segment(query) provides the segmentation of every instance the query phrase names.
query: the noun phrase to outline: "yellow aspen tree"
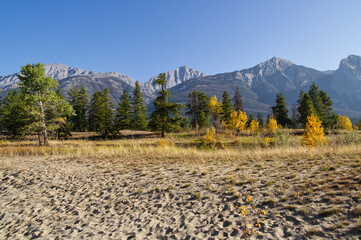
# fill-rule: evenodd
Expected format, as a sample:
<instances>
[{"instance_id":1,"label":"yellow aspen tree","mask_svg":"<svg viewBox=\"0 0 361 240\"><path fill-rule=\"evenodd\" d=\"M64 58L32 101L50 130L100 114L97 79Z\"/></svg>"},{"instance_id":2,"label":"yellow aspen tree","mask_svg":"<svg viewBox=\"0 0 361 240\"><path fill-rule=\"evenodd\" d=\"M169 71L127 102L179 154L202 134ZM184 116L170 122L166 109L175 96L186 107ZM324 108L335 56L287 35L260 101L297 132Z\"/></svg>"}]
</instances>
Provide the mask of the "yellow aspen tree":
<instances>
[{"instance_id":1,"label":"yellow aspen tree","mask_svg":"<svg viewBox=\"0 0 361 240\"><path fill-rule=\"evenodd\" d=\"M212 116L213 120L213 124L216 125L217 125L220 117L221 117L222 111L222 103L217 101L217 97L216 96L212 96L214 97L211 97L208 104L208 108Z\"/></svg>"},{"instance_id":2,"label":"yellow aspen tree","mask_svg":"<svg viewBox=\"0 0 361 240\"><path fill-rule=\"evenodd\" d=\"M339 129L348 130L352 131L353 129L352 124L349 118L345 116L338 116L338 127Z\"/></svg>"},{"instance_id":3,"label":"yellow aspen tree","mask_svg":"<svg viewBox=\"0 0 361 240\"><path fill-rule=\"evenodd\" d=\"M247 115L245 112L241 111L237 112L238 111L233 111L231 114L229 119L228 120L228 125L224 120L222 123L226 128L234 130L238 132L244 130L245 130L247 121Z\"/></svg>"},{"instance_id":4,"label":"yellow aspen tree","mask_svg":"<svg viewBox=\"0 0 361 240\"><path fill-rule=\"evenodd\" d=\"M207 129L206 136L205 134L204 138L207 144L212 145L214 145L216 142L216 130L214 126L213 126L209 129Z\"/></svg>"},{"instance_id":5,"label":"yellow aspen tree","mask_svg":"<svg viewBox=\"0 0 361 240\"><path fill-rule=\"evenodd\" d=\"M325 136L324 129L323 129L321 120L314 114L309 115L307 118L306 128L303 137L302 144L311 148L315 146L327 145L327 140Z\"/></svg>"},{"instance_id":6,"label":"yellow aspen tree","mask_svg":"<svg viewBox=\"0 0 361 240\"><path fill-rule=\"evenodd\" d=\"M271 133L276 133L277 129L278 129L278 125L276 119L271 118L266 126L267 131Z\"/></svg>"},{"instance_id":7,"label":"yellow aspen tree","mask_svg":"<svg viewBox=\"0 0 361 240\"><path fill-rule=\"evenodd\" d=\"M259 129L259 122L255 120L252 120L249 127L249 130L253 133L257 132Z\"/></svg>"}]
</instances>

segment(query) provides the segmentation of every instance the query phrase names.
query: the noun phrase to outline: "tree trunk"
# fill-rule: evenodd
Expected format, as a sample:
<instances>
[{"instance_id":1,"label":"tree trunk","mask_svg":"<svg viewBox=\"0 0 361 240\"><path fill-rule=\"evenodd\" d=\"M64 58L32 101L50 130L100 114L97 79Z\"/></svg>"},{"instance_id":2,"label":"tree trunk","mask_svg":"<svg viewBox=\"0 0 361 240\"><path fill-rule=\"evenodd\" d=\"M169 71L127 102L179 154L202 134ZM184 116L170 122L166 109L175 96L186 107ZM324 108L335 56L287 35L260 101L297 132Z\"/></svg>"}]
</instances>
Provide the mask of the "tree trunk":
<instances>
[{"instance_id":1,"label":"tree trunk","mask_svg":"<svg viewBox=\"0 0 361 240\"><path fill-rule=\"evenodd\" d=\"M164 138L165 136L165 132L164 128L162 128L161 137Z\"/></svg>"},{"instance_id":2,"label":"tree trunk","mask_svg":"<svg viewBox=\"0 0 361 240\"><path fill-rule=\"evenodd\" d=\"M45 146L49 146L47 133L45 119L43 105L41 100L39 103L41 114L41 118L44 128L43 132L44 138L44 144Z\"/></svg>"},{"instance_id":3,"label":"tree trunk","mask_svg":"<svg viewBox=\"0 0 361 240\"><path fill-rule=\"evenodd\" d=\"M41 142L40 132L38 130L38 138L39 146L42 146L42 140Z\"/></svg>"}]
</instances>

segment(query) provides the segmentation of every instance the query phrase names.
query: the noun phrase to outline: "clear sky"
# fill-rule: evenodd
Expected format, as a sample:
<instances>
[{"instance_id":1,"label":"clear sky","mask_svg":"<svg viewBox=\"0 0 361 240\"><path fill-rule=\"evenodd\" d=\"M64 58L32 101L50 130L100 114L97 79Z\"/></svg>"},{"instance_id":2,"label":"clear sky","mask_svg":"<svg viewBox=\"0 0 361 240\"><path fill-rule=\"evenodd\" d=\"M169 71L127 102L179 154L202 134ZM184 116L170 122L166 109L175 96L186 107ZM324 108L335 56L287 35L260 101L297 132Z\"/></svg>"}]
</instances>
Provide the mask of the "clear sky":
<instances>
[{"instance_id":1,"label":"clear sky","mask_svg":"<svg viewBox=\"0 0 361 240\"><path fill-rule=\"evenodd\" d=\"M228 72L251 67L274 56L285 58L297 64L308 66L321 70L336 69L340 60L351 54L361 55L361 1L357 0L242 0L96 0L0 0L0 76L18 72L21 65L38 62L47 63L61 63L66 65L99 72L112 71L120 72L141 81L145 81L158 73L176 69L177 67L185 65L209 74Z\"/></svg>"}]
</instances>

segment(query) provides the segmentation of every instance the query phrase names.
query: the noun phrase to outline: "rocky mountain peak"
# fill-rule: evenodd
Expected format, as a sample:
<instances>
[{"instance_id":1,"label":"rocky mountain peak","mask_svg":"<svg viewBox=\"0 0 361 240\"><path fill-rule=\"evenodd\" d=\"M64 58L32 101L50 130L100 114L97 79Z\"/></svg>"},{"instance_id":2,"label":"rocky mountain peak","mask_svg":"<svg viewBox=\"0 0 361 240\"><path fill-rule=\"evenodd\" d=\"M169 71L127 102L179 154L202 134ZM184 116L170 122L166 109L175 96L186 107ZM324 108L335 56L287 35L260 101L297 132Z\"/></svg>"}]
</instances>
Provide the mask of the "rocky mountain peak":
<instances>
[{"instance_id":1,"label":"rocky mountain peak","mask_svg":"<svg viewBox=\"0 0 361 240\"><path fill-rule=\"evenodd\" d=\"M167 82L166 87L168 89L191 79L202 77L206 76L206 74L192 68L190 68L186 66L182 66L172 71L165 72L167 78ZM151 95L155 93L156 91L160 89L160 87L156 85L155 86L155 81L157 78L157 76L154 76L145 83L143 87L143 91L147 94Z\"/></svg>"},{"instance_id":2,"label":"rocky mountain peak","mask_svg":"<svg viewBox=\"0 0 361 240\"><path fill-rule=\"evenodd\" d=\"M291 61L280 58L274 57L262 63L261 63L254 67L256 73L261 76L266 75L270 75L276 72L277 71L282 71L293 65L294 65Z\"/></svg>"},{"instance_id":3,"label":"rocky mountain peak","mask_svg":"<svg viewBox=\"0 0 361 240\"><path fill-rule=\"evenodd\" d=\"M356 71L361 71L361 56L354 55L350 55L346 58L341 60L339 68L341 70L348 70L353 72Z\"/></svg>"}]
</instances>

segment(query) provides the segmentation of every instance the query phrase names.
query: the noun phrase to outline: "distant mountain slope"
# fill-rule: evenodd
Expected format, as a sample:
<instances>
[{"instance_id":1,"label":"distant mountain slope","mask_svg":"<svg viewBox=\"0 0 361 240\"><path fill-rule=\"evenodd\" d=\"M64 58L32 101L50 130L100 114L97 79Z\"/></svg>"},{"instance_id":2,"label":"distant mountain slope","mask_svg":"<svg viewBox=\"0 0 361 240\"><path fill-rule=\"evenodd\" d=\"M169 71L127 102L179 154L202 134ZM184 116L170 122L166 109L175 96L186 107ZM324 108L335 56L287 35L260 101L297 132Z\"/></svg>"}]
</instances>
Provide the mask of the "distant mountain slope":
<instances>
[{"instance_id":1,"label":"distant mountain slope","mask_svg":"<svg viewBox=\"0 0 361 240\"><path fill-rule=\"evenodd\" d=\"M333 101L336 108L356 111L361 112L361 57L359 56L351 55L346 58L341 60L339 67L336 72L332 74L327 76L320 81L320 87L324 88L331 97Z\"/></svg>"},{"instance_id":2,"label":"distant mountain slope","mask_svg":"<svg viewBox=\"0 0 361 240\"><path fill-rule=\"evenodd\" d=\"M289 61L279 58L274 58L259 64L254 67L244 70L197 78L180 84L170 89L175 101L185 102L190 91L202 91L211 96L215 95L220 99L222 95L223 91L227 91L232 97L238 85L240 92L244 99L246 109L256 112L268 112L270 106L274 104L275 98L278 92L283 92L289 104L295 102L301 89L307 89L312 82L324 77L326 74L316 70L302 66L296 65Z\"/></svg>"},{"instance_id":3,"label":"distant mountain slope","mask_svg":"<svg viewBox=\"0 0 361 240\"><path fill-rule=\"evenodd\" d=\"M124 88L129 91L133 91L135 84L136 80L133 79L123 74L115 72L100 73L92 71L88 71L77 68L70 67L59 63L53 64L44 64L45 72L46 76L51 77L55 80L59 82L61 91L65 98L67 98L69 90L74 87L81 88L79 87L84 86L87 90L88 95L90 96L98 90L102 90L108 87L111 91L111 97L114 103L117 102ZM0 76L0 87L5 95L10 89L18 88L17 87L18 80L17 76L19 73L14 74L6 76Z\"/></svg>"}]
</instances>

